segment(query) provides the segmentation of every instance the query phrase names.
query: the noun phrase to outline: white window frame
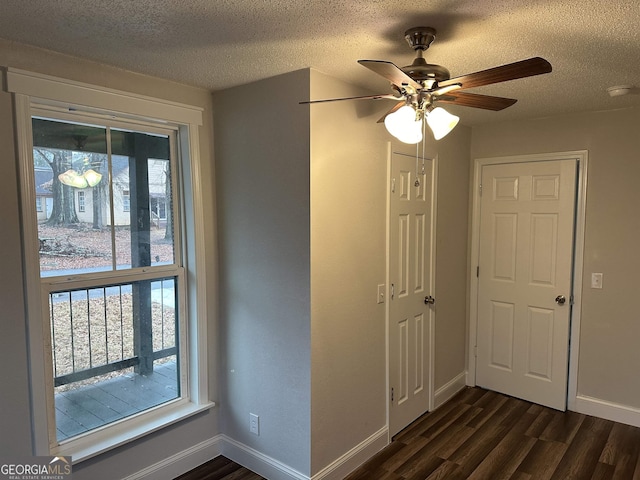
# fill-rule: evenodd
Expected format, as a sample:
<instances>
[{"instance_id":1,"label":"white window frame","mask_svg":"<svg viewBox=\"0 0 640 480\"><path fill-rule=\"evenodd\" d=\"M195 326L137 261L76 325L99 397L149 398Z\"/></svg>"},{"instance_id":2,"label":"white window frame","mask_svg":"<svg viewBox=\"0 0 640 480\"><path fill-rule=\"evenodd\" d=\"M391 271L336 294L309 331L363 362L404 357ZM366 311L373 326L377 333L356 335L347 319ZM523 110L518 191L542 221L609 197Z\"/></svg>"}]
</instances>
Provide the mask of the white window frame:
<instances>
[{"instance_id":1,"label":"white window frame","mask_svg":"<svg viewBox=\"0 0 640 480\"><path fill-rule=\"evenodd\" d=\"M99 454L215 406L209 398L207 363L207 291L204 255L205 250L204 215L201 184L198 129L202 124L202 108L80 83L40 74L9 68L7 72L7 91L14 93L18 155L20 159L20 182L22 198L26 305L29 336L31 397L31 418L34 436L34 455L70 455L75 463ZM51 408L53 397L53 380L48 355L50 335L45 322L48 312L43 307L40 272L35 188L32 154L32 111L36 108L48 108L62 112L79 111L84 115L108 118L115 117L143 125L155 124L177 130L177 147L182 179L183 247L189 254L184 263L189 281L185 292L186 334L186 391L181 392L182 401L172 402L165 406L160 406L60 444L50 442L51 429L55 424L54 412Z\"/></svg>"}]
</instances>

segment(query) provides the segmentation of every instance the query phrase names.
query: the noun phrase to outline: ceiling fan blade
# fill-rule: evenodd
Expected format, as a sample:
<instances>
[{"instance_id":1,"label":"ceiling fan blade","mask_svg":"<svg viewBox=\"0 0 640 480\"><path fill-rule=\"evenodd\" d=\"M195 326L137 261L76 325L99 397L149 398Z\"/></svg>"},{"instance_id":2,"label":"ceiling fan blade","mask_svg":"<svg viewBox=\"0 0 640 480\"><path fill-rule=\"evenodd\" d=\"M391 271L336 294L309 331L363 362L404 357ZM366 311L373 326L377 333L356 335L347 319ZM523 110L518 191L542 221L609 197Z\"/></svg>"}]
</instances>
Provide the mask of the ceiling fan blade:
<instances>
[{"instance_id":1,"label":"ceiling fan blade","mask_svg":"<svg viewBox=\"0 0 640 480\"><path fill-rule=\"evenodd\" d=\"M377 95L373 95L359 96L339 98L327 99L316 100L302 101L298 104L309 104L331 102L337 101L352 100L365 100L370 99L374 100L381 99L389 99L398 100L398 97L390 94L381 94Z\"/></svg>"},{"instance_id":2,"label":"ceiling fan blade","mask_svg":"<svg viewBox=\"0 0 640 480\"><path fill-rule=\"evenodd\" d=\"M444 81L438 83L439 87L445 87L457 83L461 84L461 89L466 89L537 75L552 72L552 65L546 60L540 57L535 57L529 59L461 76Z\"/></svg>"},{"instance_id":3,"label":"ceiling fan blade","mask_svg":"<svg viewBox=\"0 0 640 480\"><path fill-rule=\"evenodd\" d=\"M456 91L452 91L445 94L446 95L435 97L436 102L446 103L495 111L502 110L516 103L516 99L483 95Z\"/></svg>"},{"instance_id":4,"label":"ceiling fan blade","mask_svg":"<svg viewBox=\"0 0 640 480\"><path fill-rule=\"evenodd\" d=\"M399 87L406 86L410 86L417 91L423 89L422 85L411 78L392 62L375 60L358 60L358 63L390 81L395 85Z\"/></svg>"},{"instance_id":5,"label":"ceiling fan blade","mask_svg":"<svg viewBox=\"0 0 640 480\"><path fill-rule=\"evenodd\" d=\"M383 123L386 117L396 111L404 105L407 104L403 101L400 101L393 107L382 116L377 122L378 123Z\"/></svg>"}]
</instances>

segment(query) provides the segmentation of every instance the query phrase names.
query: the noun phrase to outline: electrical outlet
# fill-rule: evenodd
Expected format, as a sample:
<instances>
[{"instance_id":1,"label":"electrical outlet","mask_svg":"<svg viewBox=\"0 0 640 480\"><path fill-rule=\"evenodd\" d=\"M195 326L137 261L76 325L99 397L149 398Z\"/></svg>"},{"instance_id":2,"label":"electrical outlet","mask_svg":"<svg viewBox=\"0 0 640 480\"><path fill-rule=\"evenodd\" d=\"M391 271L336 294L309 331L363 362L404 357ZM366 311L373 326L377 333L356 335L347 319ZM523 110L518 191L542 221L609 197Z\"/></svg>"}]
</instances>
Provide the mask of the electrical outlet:
<instances>
[{"instance_id":1,"label":"electrical outlet","mask_svg":"<svg viewBox=\"0 0 640 480\"><path fill-rule=\"evenodd\" d=\"M259 416L255 414L251 413L249 415L249 429L250 433L252 433L256 435L259 435Z\"/></svg>"}]
</instances>

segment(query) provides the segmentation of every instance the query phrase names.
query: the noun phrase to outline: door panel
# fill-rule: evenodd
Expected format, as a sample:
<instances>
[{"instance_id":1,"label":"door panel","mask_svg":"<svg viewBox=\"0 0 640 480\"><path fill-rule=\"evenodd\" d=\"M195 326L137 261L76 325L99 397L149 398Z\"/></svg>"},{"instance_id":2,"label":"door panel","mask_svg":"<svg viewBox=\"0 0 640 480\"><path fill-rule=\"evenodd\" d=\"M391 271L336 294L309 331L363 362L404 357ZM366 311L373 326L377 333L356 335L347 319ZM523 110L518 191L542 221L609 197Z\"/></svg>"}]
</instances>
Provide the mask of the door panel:
<instances>
[{"instance_id":1,"label":"door panel","mask_svg":"<svg viewBox=\"0 0 640 480\"><path fill-rule=\"evenodd\" d=\"M557 243L558 233L557 228L558 218L558 214L532 214L531 219L531 252L529 268L530 276L530 283L540 285L553 286L556 278L556 273Z\"/></svg>"},{"instance_id":2,"label":"door panel","mask_svg":"<svg viewBox=\"0 0 640 480\"><path fill-rule=\"evenodd\" d=\"M527 358L527 367L525 371L525 375L536 377L548 381L552 381L552 366L553 334L554 314L553 310L531 307L529 307L528 312Z\"/></svg>"},{"instance_id":3,"label":"door panel","mask_svg":"<svg viewBox=\"0 0 640 480\"><path fill-rule=\"evenodd\" d=\"M491 331L491 343L490 347L491 357L491 366L511 371L513 367L513 342L504 340L513 338L514 324L514 304L493 301L492 306Z\"/></svg>"},{"instance_id":4,"label":"door panel","mask_svg":"<svg viewBox=\"0 0 640 480\"><path fill-rule=\"evenodd\" d=\"M483 193L481 197L479 263L476 383L484 387L555 408L565 410L566 400L570 304L557 304L554 299L559 295L570 298L576 179L576 160L562 160L484 166L482 170Z\"/></svg>"},{"instance_id":5,"label":"door panel","mask_svg":"<svg viewBox=\"0 0 640 480\"><path fill-rule=\"evenodd\" d=\"M389 416L392 436L428 410L431 393L431 336L434 310L425 304L425 296L432 295L432 218L433 164L431 160L419 160L416 166L416 157L394 153L391 160L391 188L389 210L389 282L392 286L389 304L389 380L392 393Z\"/></svg>"}]
</instances>

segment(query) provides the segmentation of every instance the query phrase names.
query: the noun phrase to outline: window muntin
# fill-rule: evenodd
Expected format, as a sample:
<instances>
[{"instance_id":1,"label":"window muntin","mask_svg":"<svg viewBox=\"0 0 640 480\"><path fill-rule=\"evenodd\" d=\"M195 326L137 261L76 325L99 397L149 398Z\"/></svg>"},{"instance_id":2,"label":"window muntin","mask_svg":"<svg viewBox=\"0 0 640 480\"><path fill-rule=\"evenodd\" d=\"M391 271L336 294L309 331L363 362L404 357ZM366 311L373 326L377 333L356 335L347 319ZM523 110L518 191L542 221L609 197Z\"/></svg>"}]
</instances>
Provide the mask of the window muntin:
<instances>
[{"instance_id":1,"label":"window muntin","mask_svg":"<svg viewBox=\"0 0 640 480\"><path fill-rule=\"evenodd\" d=\"M179 288L185 288L179 242L174 201L175 158L171 155L174 133L90 125L81 122L34 116L32 120L34 169L49 170L48 186L52 196L52 210L38 217L39 257L41 282L47 297L48 320L51 339L50 359L53 375L56 428L50 443L54 445L179 398L182 394L181 369ZM167 206L164 219L153 221L153 208L161 198ZM80 211L80 193L89 198L91 207ZM125 215L119 205L131 207Z\"/></svg>"}]
</instances>

